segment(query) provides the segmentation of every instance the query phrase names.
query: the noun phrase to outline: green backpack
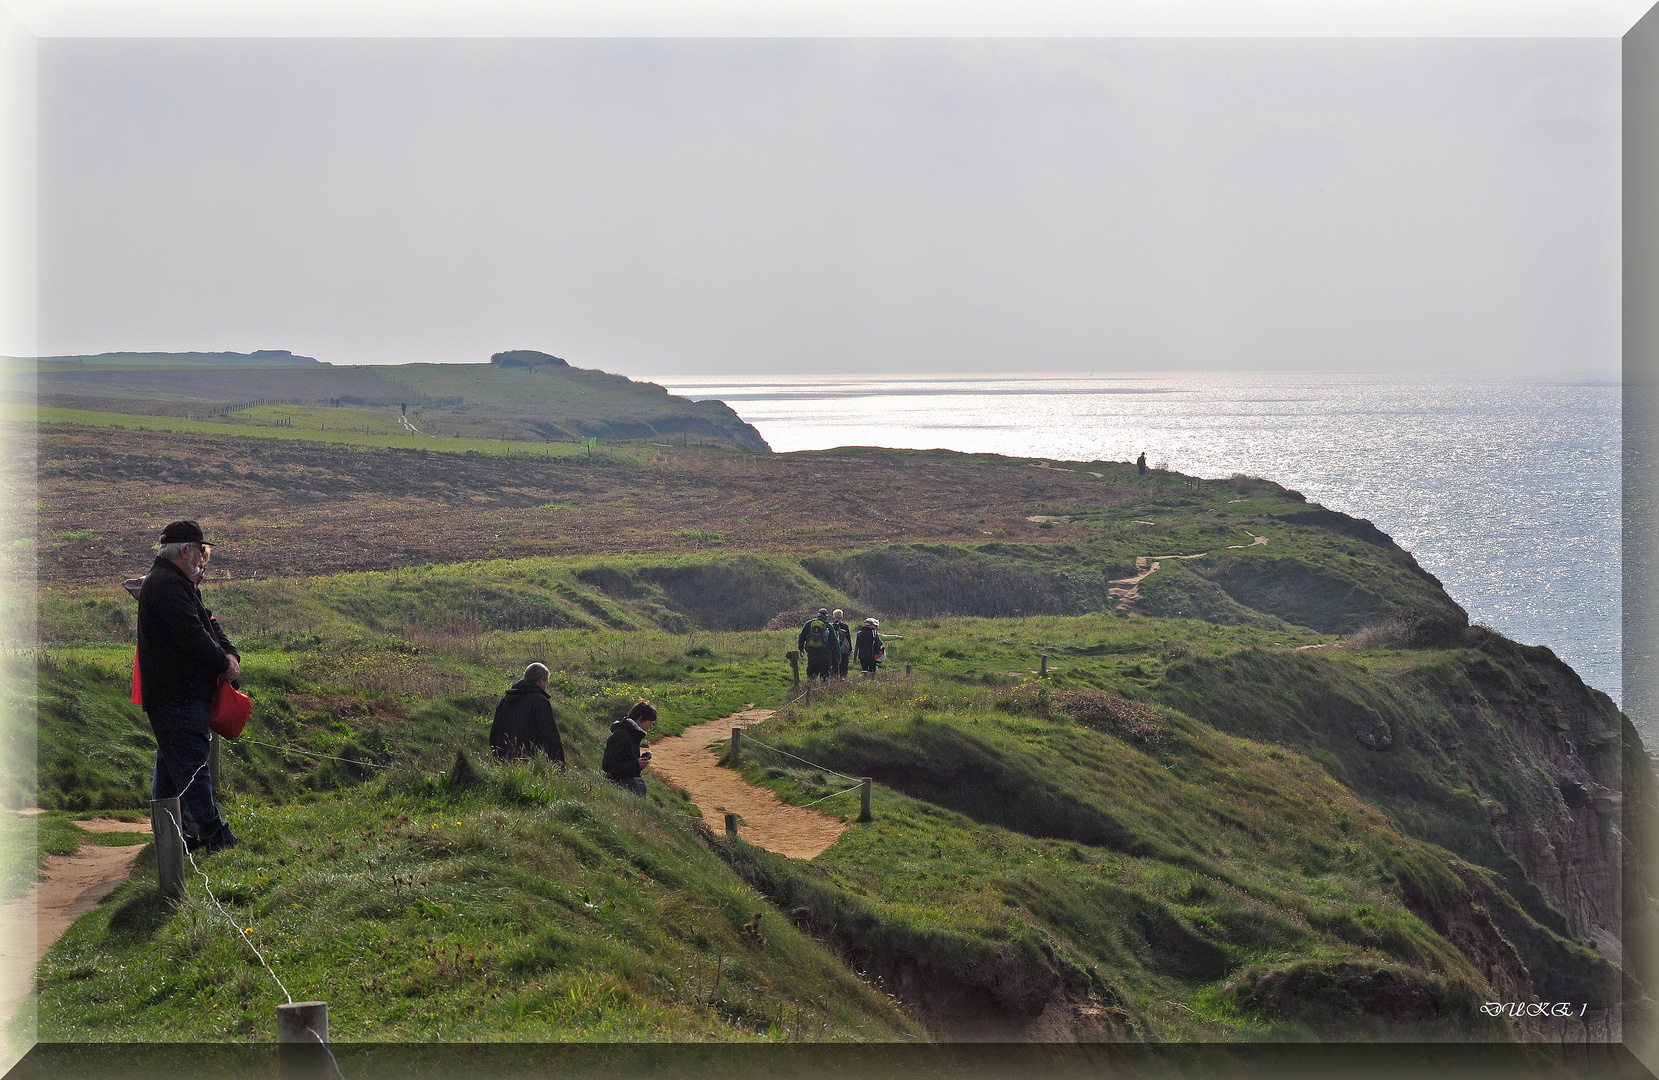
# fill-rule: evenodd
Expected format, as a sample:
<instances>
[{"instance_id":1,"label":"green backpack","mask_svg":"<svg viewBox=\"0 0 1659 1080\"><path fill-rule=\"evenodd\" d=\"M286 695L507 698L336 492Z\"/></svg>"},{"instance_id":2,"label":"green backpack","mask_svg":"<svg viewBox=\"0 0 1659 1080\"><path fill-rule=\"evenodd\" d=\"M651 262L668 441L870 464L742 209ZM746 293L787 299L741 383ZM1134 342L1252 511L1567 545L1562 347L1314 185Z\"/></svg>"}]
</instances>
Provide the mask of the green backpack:
<instances>
[{"instance_id":1,"label":"green backpack","mask_svg":"<svg viewBox=\"0 0 1659 1080\"><path fill-rule=\"evenodd\" d=\"M807 624L807 648L826 649L829 645L831 630L827 623L823 619L819 618L811 621Z\"/></svg>"}]
</instances>

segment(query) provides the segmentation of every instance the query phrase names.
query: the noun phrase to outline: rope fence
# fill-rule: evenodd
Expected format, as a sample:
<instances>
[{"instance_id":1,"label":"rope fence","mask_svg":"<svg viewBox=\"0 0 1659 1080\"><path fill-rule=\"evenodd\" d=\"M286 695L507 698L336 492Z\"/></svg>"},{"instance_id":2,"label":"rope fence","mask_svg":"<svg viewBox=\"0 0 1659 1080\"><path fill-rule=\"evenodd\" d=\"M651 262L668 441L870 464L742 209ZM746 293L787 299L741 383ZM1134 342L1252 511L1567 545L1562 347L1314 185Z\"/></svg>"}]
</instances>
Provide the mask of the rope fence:
<instances>
[{"instance_id":1,"label":"rope fence","mask_svg":"<svg viewBox=\"0 0 1659 1080\"><path fill-rule=\"evenodd\" d=\"M256 957L271 976L289 1003L293 1003L292 996L269 963L248 935L248 931L241 927L239 921L234 919L213 894L208 876L195 861L188 845L184 844L184 850L193 870L204 881L204 890L210 900ZM170 809L165 809L166 814L172 822L182 845L184 838L184 833L179 822Z\"/></svg>"},{"instance_id":2,"label":"rope fence","mask_svg":"<svg viewBox=\"0 0 1659 1080\"><path fill-rule=\"evenodd\" d=\"M325 1039L311 1026L306 1026L305 1030L313 1036L322 1047L327 1055L332 1069L342 1080L346 1079Z\"/></svg>"},{"instance_id":3,"label":"rope fence","mask_svg":"<svg viewBox=\"0 0 1659 1080\"><path fill-rule=\"evenodd\" d=\"M834 792L821 798L805 804L787 804L782 808L767 814L750 816L743 815L746 820L765 820L771 817L789 813L793 811L807 808L851 792L862 790L862 781L860 783L851 787Z\"/></svg>"},{"instance_id":4,"label":"rope fence","mask_svg":"<svg viewBox=\"0 0 1659 1080\"><path fill-rule=\"evenodd\" d=\"M319 759L332 760L373 768L382 769L391 767L387 765L365 760L347 758L307 751L289 746L285 746L263 742L245 737L239 737L235 742L262 746L298 755Z\"/></svg>"},{"instance_id":5,"label":"rope fence","mask_svg":"<svg viewBox=\"0 0 1659 1080\"><path fill-rule=\"evenodd\" d=\"M242 923L249 920L235 918L213 892L209 875L196 861L188 843L179 816L173 812L183 794L191 788L210 763L204 759L180 791L180 796L152 801L152 821L158 807L172 827L172 836L167 838L167 846L177 845L176 850L181 851L194 873L201 878L205 894L213 906L231 927L235 934L250 950L284 996L288 1008L303 1010L316 1006L321 1006L320 1023L327 1030L327 1003L297 1003L272 965L250 936L252 928L245 928ZM162 863L161 850L163 837L157 836L158 866L163 894L178 897L185 895L183 876L174 877L171 890ZM326 1054L330 1068L328 1075L346 1079L326 1039L311 1024L305 1024L302 1029L311 1035ZM283 1026L283 1007L278 1007L279 1044Z\"/></svg>"},{"instance_id":6,"label":"rope fence","mask_svg":"<svg viewBox=\"0 0 1659 1080\"><path fill-rule=\"evenodd\" d=\"M745 748L752 745L761 747L772 752L809 766L819 771L846 779L862 782L862 778L849 775L820 764L771 746L752 737L749 733L750 729L745 729L742 738L742 742Z\"/></svg>"}]
</instances>

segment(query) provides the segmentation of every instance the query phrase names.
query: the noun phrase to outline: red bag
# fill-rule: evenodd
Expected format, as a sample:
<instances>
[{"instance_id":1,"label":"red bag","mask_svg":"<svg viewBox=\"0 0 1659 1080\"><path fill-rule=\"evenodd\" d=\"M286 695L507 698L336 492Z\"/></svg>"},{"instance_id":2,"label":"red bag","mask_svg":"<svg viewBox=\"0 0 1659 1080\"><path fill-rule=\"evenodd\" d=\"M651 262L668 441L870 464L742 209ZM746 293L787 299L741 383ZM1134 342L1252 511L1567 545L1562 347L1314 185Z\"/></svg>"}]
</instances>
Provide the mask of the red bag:
<instances>
[{"instance_id":1,"label":"red bag","mask_svg":"<svg viewBox=\"0 0 1659 1080\"><path fill-rule=\"evenodd\" d=\"M251 714L251 699L239 691L229 681L221 681L211 705L210 724L212 730L227 739L236 739L242 732Z\"/></svg>"},{"instance_id":2,"label":"red bag","mask_svg":"<svg viewBox=\"0 0 1659 1080\"><path fill-rule=\"evenodd\" d=\"M140 670L136 651L133 664L132 693L131 699L133 704L138 705L142 705L141 689L140 682Z\"/></svg>"}]
</instances>

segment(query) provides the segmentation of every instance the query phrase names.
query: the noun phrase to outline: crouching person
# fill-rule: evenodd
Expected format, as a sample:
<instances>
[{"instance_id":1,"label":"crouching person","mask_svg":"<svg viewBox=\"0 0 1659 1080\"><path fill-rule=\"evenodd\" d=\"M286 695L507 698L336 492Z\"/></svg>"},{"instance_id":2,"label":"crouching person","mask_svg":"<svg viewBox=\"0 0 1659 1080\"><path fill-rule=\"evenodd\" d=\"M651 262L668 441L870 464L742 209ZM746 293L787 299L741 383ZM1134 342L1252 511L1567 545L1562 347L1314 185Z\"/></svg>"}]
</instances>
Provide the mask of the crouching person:
<instances>
[{"instance_id":1,"label":"crouching person","mask_svg":"<svg viewBox=\"0 0 1659 1080\"><path fill-rule=\"evenodd\" d=\"M564 766L565 757L548 690L551 671L540 662L527 665L522 679L510 688L496 707L490 733L491 754L502 760L529 757L540 749L551 760Z\"/></svg>"},{"instance_id":2,"label":"crouching person","mask_svg":"<svg viewBox=\"0 0 1659 1080\"><path fill-rule=\"evenodd\" d=\"M236 682L240 675L239 654L204 607L196 586L211 547L196 521L176 521L165 527L157 556L138 593L137 650L141 702L158 744L152 798L179 798L183 819L179 824L189 849L203 848L209 852L233 846L238 841L216 807L208 764L211 743L210 710L220 680Z\"/></svg>"},{"instance_id":3,"label":"crouching person","mask_svg":"<svg viewBox=\"0 0 1659 1080\"><path fill-rule=\"evenodd\" d=\"M652 756L650 752L640 750L641 742L657 718L657 710L648 702L640 701L631 710L627 716L614 722L602 757L602 768L607 778L641 796L647 795L646 785L641 775L643 768Z\"/></svg>"}]
</instances>

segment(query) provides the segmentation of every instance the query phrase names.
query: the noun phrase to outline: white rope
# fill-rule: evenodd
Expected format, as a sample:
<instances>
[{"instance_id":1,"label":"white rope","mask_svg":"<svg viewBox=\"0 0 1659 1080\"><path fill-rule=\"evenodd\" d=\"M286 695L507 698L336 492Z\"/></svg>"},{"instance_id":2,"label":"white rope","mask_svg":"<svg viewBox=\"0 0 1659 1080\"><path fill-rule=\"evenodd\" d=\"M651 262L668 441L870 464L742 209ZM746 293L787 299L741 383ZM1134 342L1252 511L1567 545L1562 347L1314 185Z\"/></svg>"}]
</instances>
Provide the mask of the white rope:
<instances>
[{"instance_id":1,"label":"white rope","mask_svg":"<svg viewBox=\"0 0 1659 1080\"><path fill-rule=\"evenodd\" d=\"M751 743L781 755L803 763L824 772L851 780L856 780L863 782L861 778L842 773L825 766L818 764L768 745L757 739L750 738L746 731L742 741L745 745Z\"/></svg>"},{"instance_id":2,"label":"white rope","mask_svg":"<svg viewBox=\"0 0 1659 1080\"><path fill-rule=\"evenodd\" d=\"M162 807L173 824L181 845L193 871L203 878L204 890L210 900L256 957L282 992L290 1005L295 1004L292 996L275 971L241 925L239 920L235 920L213 893L208 875L196 863L185 839L181 824L170 808ZM344 1075L326 1042L313 1028L307 1026L306 1030L321 1044L328 1056L335 1073L345 1080ZM205 759L181 790L181 795L189 790L208 763Z\"/></svg>"},{"instance_id":3,"label":"white rope","mask_svg":"<svg viewBox=\"0 0 1659 1080\"><path fill-rule=\"evenodd\" d=\"M164 808L168 816L172 820L187 858L190 862L192 869L204 880L204 888L209 898L262 964L285 995L289 1004L293 1004L293 998L270 965L237 920L233 919L229 913L212 893L208 877L195 862L193 856L184 840L182 828L170 809Z\"/></svg>"},{"instance_id":4,"label":"white rope","mask_svg":"<svg viewBox=\"0 0 1659 1080\"><path fill-rule=\"evenodd\" d=\"M263 746L313 758L342 761L347 763L374 768L387 768L388 766L364 760L352 759L305 751L292 747L266 743L257 740L242 738L234 741Z\"/></svg>"},{"instance_id":5,"label":"white rope","mask_svg":"<svg viewBox=\"0 0 1659 1080\"><path fill-rule=\"evenodd\" d=\"M798 809L804 809L818 804L829 799L862 789L862 782L859 784L805 804L786 804L783 809L764 815L758 815L754 820L762 820Z\"/></svg>"},{"instance_id":6,"label":"white rope","mask_svg":"<svg viewBox=\"0 0 1659 1080\"><path fill-rule=\"evenodd\" d=\"M323 1047L329 1058L334 1071L340 1076L341 1080L345 1080L343 1072L338 1065L336 1060L326 1041L311 1027L307 1026L305 1030L313 1035Z\"/></svg>"}]
</instances>

